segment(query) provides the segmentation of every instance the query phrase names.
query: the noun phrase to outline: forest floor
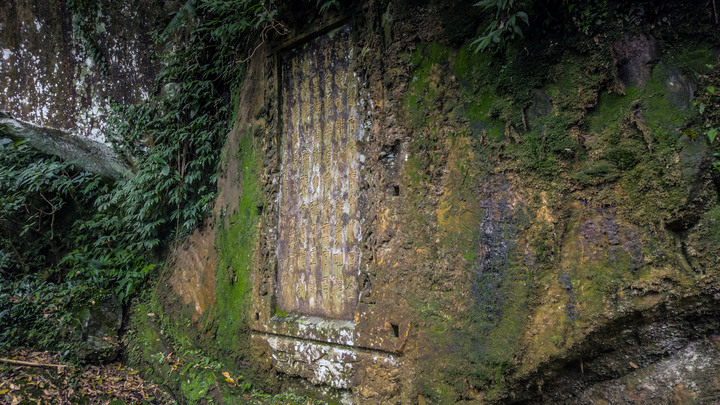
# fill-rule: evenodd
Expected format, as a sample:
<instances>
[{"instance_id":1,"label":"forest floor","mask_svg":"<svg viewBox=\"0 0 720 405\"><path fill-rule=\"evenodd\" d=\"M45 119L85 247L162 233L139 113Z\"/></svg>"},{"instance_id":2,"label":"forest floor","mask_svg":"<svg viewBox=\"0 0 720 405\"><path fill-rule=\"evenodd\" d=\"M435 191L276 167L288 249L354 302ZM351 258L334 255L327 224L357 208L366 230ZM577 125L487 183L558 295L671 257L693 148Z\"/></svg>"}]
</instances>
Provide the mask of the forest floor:
<instances>
[{"instance_id":1,"label":"forest floor","mask_svg":"<svg viewBox=\"0 0 720 405\"><path fill-rule=\"evenodd\" d=\"M155 384L146 381L139 376L139 372L118 362L102 365L79 366L61 362L58 355L47 352L38 352L27 349L22 349L0 354L0 404L98 404L111 405L134 404L163 404L176 403L172 397Z\"/></svg>"},{"instance_id":2,"label":"forest floor","mask_svg":"<svg viewBox=\"0 0 720 405\"><path fill-rule=\"evenodd\" d=\"M118 361L103 365L77 365L61 361L58 354L45 351L41 352L25 348L0 353L0 405L64 404L90 404L115 405L138 404L178 404L170 393L159 386L142 378L139 371L124 365ZM324 402L297 395L291 390L274 395L266 394L257 389L244 390L233 402L262 405L270 404L275 405L299 404L308 405L326 404Z\"/></svg>"}]
</instances>

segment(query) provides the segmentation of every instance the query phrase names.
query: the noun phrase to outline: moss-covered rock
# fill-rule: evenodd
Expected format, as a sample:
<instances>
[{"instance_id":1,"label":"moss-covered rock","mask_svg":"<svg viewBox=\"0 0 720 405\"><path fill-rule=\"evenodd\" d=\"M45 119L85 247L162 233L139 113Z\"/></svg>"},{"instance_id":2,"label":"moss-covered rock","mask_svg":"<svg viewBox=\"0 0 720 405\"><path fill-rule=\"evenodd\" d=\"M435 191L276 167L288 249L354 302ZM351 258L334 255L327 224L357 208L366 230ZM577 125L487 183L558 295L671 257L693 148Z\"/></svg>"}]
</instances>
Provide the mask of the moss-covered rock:
<instances>
[{"instance_id":1,"label":"moss-covered rock","mask_svg":"<svg viewBox=\"0 0 720 405\"><path fill-rule=\"evenodd\" d=\"M67 343L71 350L70 356L82 362L97 363L105 363L115 360L120 353L119 335L123 317L123 307L116 297L111 293L103 291L98 291L86 294L90 297L73 311Z\"/></svg>"}]
</instances>

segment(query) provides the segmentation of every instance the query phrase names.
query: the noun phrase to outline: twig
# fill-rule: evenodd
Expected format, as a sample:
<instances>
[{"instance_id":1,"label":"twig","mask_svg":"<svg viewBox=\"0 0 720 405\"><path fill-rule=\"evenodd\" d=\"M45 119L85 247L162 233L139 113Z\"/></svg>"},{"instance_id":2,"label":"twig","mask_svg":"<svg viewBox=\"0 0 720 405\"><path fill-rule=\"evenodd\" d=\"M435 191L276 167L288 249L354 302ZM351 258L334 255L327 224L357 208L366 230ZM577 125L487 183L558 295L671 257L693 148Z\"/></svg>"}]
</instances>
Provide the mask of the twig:
<instances>
[{"instance_id":1,"label":"twig","mask_svg":"<svg viewBox=\"0 0 720 405\"><path fill-rule=\"evenodd\" d=\"M713 6L713 10L715 19L715 23L717 26L718 22L718 17L716 5L716 1L714 0L712 2Z\"/></svg>"},{"instance_id":2,"label":"twig","mask_svg":"<svg viewBox=\"0 0 720 405\"><path fill-rule=\"evenodd\" d=\"M58 364L48 364L33 362L22 361L3 358L0 358L0 362L23 366L44 367L54 367L60 369L67 367L66 365Z\"/></svg>"},{"instance_id":3,"label":"twig","mask_svg":"<svg viewBox=\"0 0 720 405\"><path fill-rule=\"evenodd\" d=\"M248 57L236 63L244 63L248 61L253 57L255 53L265 42L267 33L270 29L274 29L279 35L285 35L287 32L287 30L282 23L277 22L273 21L270 25L265 26L261 32L261 42L256 46ZM283 31L280 31L279 28L282 28Z\"/></svg>"}]
</instances>

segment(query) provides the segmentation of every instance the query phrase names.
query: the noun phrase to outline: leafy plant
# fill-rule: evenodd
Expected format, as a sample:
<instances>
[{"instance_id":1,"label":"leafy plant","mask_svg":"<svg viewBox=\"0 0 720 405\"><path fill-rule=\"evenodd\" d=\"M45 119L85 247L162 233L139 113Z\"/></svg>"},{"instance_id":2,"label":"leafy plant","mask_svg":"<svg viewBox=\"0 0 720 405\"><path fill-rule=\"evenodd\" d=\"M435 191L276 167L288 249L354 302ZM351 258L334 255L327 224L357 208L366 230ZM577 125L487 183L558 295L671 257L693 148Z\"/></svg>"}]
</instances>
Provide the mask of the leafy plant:
<instances>
[{"instance_id":1,"label":"leafy plant","mask_svg":"<svg viewBox=\"0 0 720 405\"><path fill-rule=\"evenodd\" d=\"M108 70L106 59L93 35L94 30L93 26L100 3L92 0L66 0L66 6L70 12L72 20L73 30L73 35L79 42L85 51L97 66L101 75L107 76Z\"/></svg>"},{"instance_id":2,"label":"leafy plant","mask_svg":"<svg viewBox=\"0 0 720 405\"><path fill-rule=\"evenodd\" d=\"M326 13L329 9L333 7L339 10L340 6L340 5L338 0L317 0L317 1L316 5L318 9L320 14L322 14Z\"/></svg>"},{"instance_id":3,"label":"leafy plant","mask_svg":"<svg viewBox=\"0 0 720 405\"><path fill-rule=\"evenodd\" d=\"M46 279L61 281L63 277L58 266L69 249L69 241L74 235L69 226L73 221L72 217L87 218L95 197L105 188L100 177L78 169L72 162L62 162L57 158L41 154L22 142L10 142L0 146L0 249L2 260L0 264L0 276L13 277L42 269Z\"/></svg>"},{"instance_id":4,"label":"leafy plant","mask_svg":"<svg viewBox=\"0 0 720 405\"><path fill-rule=\"evenodd\" d=\"M581 33L588 35L594 27L601 27L606 24L610 13L608 7L607 0L592 0L594 1L582 2L570 2L567 7L573 23Z\"/></svg>"},{"instance_id":5,"label":"leafy plant","mask_svg":"<svg viewBox=\"0 0 720 405\"><path fill-rule=\"evenodd\" d=\"M470 45L478 52L493 49L498 50L503 48L505 44L516 39L523 37L523 31L519 22L524 22L525 26L529 26L529 19L526 11L530 5L527 1L517 0L482 0L475 4L475 6L481 7L486 11L490 11L494 10L494 17L485 29L484 33L473 41Z\"/></svg>"},{"instance_id":6,"label":"leafy plant","mask_svg":"<svg viewBox=\"0 0 720 405\"><path fill-rule=\"evenodd\" d=\"M716 89L712 86L708 86L706 89L707 99L703 102L696 101L694 104L698 109L699 114L702 115L704 114L706 109L711 102L714 96L718 95Z\"/></svg>"},{"instance_id":7,"label":"leafy plant","mask_svg":"<svg viewBox=\"0 0 720 405\"><path fill-rule=\"evenodd\" d=\"M707 138L712 148L713 144L718 135L720 129L717 125L720 118L720 105L717 101L720 92L712 85L707 85L704 94L698 96L699 100L702 96L702 101L697 100L694 104L697 109L699 114L702 118L704 127L704 134ZM714 153L713 156L716 160L712 164L713 168L720 171L720 153ZM689 129L685 129L684 133L693 139L697 134Z\"/></svg>"},{"instance_id":8,"label":"leafy plant","mask_svg":"<svg viewBox=\"0 0 720 405\"><path fill-rule=\"evenodd\" d=\"M712 111L710 115L716 115L718 108L717 103L713 103L714 99L718 94L718 92L714 86L707 86L705 93L708 97L702 102L697 101L693 104L698 108L699 115L703 116L709 107ZM706 130L704 132L711 144L713 143L718 134L719 129L713 125L715 124L713 117L705 116L705 126ZM692 133L693 139L696 134L691 130L684 130L686 134Z\"/></svg>"},{"instance_id":9,"label":"leafy plant","mask_svg":"<svg viewBox=\"0 0 720 405\"><path fill-rule=\"evenodd\" d=\"M29 307L27 297L34 296L41 304L54 294L71 296L77 287L112 292L125 303L139 293L157 265L164 249L172 240L193 230L209 215L214 200L220 149L231 126L235 100L244 70L243 59L249 54L258 33L273 25L277 11L270 2L258 0L223 1L215 0L188 0L164 31L155 34L155 40L167 47L162 70L157 79L155 93L149 100L133 106L117 106L107 135L117 150L133 162L135 169L132 176L111 182L80 169L71 163L41 154L22 143L13 143L3 138L0 147L0 283L13 289L1 291L6 300L0 305L0 327L5 327L0 335L0 345L34 344L34 336L47 336L43 348L58 342L57 335L47 331L58 329L59 323L49 323L53 318ZM68 0L76 31L88 33L82 14L94 3L85 0ZM16 283L25 283L27 294L15 297ZM70 301L58 304L58 314Z\"/></svg>"},{"instance_id":10,"label":"leafy plant","mask_svg":"<svg viewBox=\"0 0 720 405\"><path fill-rule=\"evenodd\" d=\"M718 133L718 128L709 128L705 133L708 138L710 143L712 143L716 137Z\"/></svg>"},{"instance_id":11,"label":"leafy plant","mask_svg":"<svg viewBox=\"0 0 720 405\"><path fill-rule=\"evenodd\" d=\"M53 348L71 321L71 314L66 309L79 298L87 298L88 289L82 285L48 283L29 275L15 280L3 279L0 285L0 352L11 347L31 344L38 349Z\"/></svg>"}]
</instances>

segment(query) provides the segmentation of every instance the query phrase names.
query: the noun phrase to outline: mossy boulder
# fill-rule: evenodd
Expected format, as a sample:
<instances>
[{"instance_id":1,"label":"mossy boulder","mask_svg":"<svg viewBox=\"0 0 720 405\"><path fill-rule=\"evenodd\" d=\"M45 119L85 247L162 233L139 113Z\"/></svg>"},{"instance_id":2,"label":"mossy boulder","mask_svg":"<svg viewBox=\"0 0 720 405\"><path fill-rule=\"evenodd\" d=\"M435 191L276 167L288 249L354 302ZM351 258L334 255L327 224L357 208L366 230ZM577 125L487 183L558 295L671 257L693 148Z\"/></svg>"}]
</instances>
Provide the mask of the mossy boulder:
<instances>
[{"instance_id":1,"label":"mossy boulder","mask_svg":"<svg viewBox=\"0 0 720 405\"><path fill-rule=\"evenodd\" d=\"M72 312L71 328L69 332L69 340L71 351L71 356L82 362L95 363L105 363L115 360L120 352L120 347L118 334L122 323L123 315L123 307L114 294L102 291L98 291L93 294Z\"/></svg>"}]
</instances>

